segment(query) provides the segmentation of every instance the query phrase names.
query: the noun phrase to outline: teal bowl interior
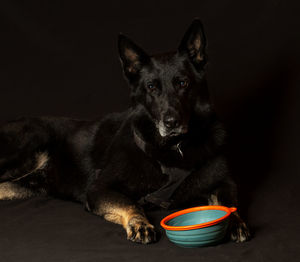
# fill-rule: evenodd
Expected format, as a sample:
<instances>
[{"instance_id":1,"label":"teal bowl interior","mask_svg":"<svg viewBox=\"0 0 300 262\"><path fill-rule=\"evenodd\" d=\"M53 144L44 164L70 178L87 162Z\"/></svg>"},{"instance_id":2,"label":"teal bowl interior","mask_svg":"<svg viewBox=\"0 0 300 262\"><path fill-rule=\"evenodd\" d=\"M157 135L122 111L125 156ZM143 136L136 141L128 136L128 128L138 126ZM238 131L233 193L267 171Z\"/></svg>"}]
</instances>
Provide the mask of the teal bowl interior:
<instances>
[{"instance_id":1,"label":"teal bowl interior","mask_svg":"<svg viewBox=\"0 0 300 262\"><path fill-rule=\"evenodd\" d=\"M197 229L187 230L166 230L166 234L170 240L172 242L179 246L186 247L198 247L202 246L215 245L219 243L224 239L228 226L228 217L220 222L214 225ZM220 210L201 210L180 215L166 222L167 225L172 226L186 226L199 224L209 222L220 218L226 215L227 212Z\"/></svg>"}]
</instances>

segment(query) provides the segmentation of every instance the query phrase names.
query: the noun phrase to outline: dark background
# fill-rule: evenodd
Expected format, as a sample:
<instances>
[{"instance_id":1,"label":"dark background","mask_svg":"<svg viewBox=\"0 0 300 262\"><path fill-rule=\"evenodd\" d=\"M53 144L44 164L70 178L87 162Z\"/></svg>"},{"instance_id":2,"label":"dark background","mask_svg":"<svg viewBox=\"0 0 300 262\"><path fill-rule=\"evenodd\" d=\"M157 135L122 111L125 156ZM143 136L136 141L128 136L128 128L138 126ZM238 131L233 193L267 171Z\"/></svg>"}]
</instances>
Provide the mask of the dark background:
<instances>
[{"instance_id":1,"label":"dark background","mask_svg":"<svg viewBox=\"0 0 300 262\"><path fill-rule=\"evenodd\" d=\"M87 213L78 204L45 198L36 198L26 201L4 201L0 203L0 261L96 261L117 260L128 261L179 260L188 259L192 261L297 261L300 257L299 191L300 157L300 102L300 8L296 1L263 0L257 1L224 1L220 0L174 1L120 1L17 1L1 0L0 5L1 32L0 111L0 122L22 116L56 115L90 119L111 112L124 110L129 103L128 87L123 79L116 46L118 32L124 32L150 53L160 52L175 49L188 26L195 17L199 17L204 24L208 42L209 63L208 72L209 87L219 115L227 127L230 135L230 163L233 173L239 180L242 210L254 233L254 237L250 242L242 244L227 243L214 247L195 249L183 249L170 244L163 234L159 243L146 246L131 243L125 239L125 232L119 227ZM148 215L158 228L159 220L169 212L153 212Z\"/></svg>"}]
</instances>

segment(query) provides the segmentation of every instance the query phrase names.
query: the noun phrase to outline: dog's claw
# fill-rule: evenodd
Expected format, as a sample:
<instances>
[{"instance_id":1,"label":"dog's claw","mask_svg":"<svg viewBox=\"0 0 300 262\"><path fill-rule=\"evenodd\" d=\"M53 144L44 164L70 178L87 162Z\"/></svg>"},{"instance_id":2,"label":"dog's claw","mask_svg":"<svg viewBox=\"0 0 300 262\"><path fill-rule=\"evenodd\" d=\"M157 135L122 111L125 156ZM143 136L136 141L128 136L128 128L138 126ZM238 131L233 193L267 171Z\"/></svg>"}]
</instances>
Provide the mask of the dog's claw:
<instances>
[{"instance_id":1,"label":"dog's claw","mask_svg":"<svg viewBox=\"0 0 300 262\"><path fill-rule=\"evenodd\" d=\"M156 233L153 225L149 224L150 223L143 218L135 218L135 217L131 219L130 220L126 229L127 235L127 239L137 243L148 244L156 241Z\"/></svg>"}]
</instances>

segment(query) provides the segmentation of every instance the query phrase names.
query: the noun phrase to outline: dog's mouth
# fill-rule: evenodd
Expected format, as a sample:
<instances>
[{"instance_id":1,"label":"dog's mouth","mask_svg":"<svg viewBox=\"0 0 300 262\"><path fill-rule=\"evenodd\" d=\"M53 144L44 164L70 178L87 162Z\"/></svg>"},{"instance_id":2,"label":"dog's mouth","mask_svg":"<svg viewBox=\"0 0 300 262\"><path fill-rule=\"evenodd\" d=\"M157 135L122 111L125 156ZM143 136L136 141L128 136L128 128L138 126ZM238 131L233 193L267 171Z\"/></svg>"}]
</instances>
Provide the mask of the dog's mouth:
<instances>
[{"instance_id":1,"label":"dog's mouth","mask_svg":"<svg viewBox=\"0 0 300 262\"><path fill-rule=\"evenodd\" d=\"M167 136L171 137L175 137L186 134L188 131L188 127L186 126L182 126L184 127L179 127L179 128L175 130L171 130Z\"/></svg>"},{"instance_id":2,"label":"dog's mouth","mask_svg":"<svg viewBox=\"0 0 300 262\"><path fill-rule=\"evenodd\" d=\"M188 126L186 125L182 125L176 128L171 128L173 129L167 128L161 121L157 124L157 128L161 137L166 138L171 138L181 136L186 134L187 132L188 134Z\"/></svg>"}]
</instances>

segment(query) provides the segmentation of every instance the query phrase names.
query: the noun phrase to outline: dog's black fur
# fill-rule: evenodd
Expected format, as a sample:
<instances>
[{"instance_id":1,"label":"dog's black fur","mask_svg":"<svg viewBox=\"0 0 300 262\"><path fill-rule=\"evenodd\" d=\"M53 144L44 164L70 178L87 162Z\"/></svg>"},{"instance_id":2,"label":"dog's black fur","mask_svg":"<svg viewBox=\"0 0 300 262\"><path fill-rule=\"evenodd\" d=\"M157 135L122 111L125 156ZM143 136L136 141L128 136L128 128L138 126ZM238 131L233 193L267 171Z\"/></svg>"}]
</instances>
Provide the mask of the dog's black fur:
<instances>
[{"instance_id":1,"label":"dog's black fur","mask_svg":"<svg viewBox=\"0 0 300 262\"><path fill-rule=\"evenodd\" d=\"M146 195L156 191L163 187L174 172L186 176L167 200L173 209L198 205L205 203L237 206L236 186L229 173L224 152L226 132L216 116L209 94L205 77L206 55L206 41L201 23L196 19L186 33L177 51L159 55L149 56L140 48L125 36L119 35L119 52L125 75L131 89L131 106L126 112L110 115L99 121L86 121L63 118L25 118L7 123L0 128L0 199L23 198L38 194L49 194L82 202L88 210L110 221L121 224L126 230L128 238L135 242L148 243L155 241L155 230L146 218L142 206L146 209L155 206L155 202L147 201ZM239 243L246 240L250 237L246 226L236 212L232 218L231 238Z\"/></svg>"}]
</instances>

